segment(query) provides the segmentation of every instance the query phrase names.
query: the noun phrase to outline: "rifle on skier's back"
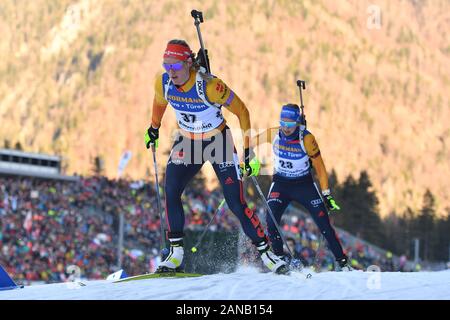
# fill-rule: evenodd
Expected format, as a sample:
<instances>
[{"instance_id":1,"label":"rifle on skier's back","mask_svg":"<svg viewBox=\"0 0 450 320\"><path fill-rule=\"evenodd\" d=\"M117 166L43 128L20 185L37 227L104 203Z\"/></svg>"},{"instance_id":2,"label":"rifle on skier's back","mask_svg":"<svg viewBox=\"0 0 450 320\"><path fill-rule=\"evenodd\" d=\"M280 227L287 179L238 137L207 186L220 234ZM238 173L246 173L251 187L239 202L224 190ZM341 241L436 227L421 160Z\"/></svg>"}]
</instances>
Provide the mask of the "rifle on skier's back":
<instances>
[{"instance_id":1,"label":"rifle on skier's back","mask_svg":"<svg viewBox=\"0 0 450 320\"><path fill-rule=\"evenodd\" d=\"M206 49L205 49L200 29L200 23L204 23L202 11L193 10L191 11L191 15L194 19L194 24L196 27L199 40L201 48L197 54L195 63L201 68L204 73L211 74L211 72L208 54L208 50Z\"/></svg>"}]
</instances>

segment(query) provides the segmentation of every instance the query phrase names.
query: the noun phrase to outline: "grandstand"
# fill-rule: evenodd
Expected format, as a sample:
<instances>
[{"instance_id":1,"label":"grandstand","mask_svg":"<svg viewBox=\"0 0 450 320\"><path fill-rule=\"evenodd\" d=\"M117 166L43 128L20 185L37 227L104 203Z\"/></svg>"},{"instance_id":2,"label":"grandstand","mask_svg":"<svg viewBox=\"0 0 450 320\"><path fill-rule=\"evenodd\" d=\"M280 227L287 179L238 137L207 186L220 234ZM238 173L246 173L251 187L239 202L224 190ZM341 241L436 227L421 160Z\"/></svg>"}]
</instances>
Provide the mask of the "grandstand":
<instances>
[{"instance_id":1,"label":"grandstand","mask_svg":"<svg viewBox=\"0 0 450 320\"><path fill-rule=\"evenodd\" d=\"M61 157L37 153L32 153L8 149L0 149L0 175L20 176L62 180L71 181L78 181L78 177L62 175L61 170Z\"/></svg>"}]
</instances>

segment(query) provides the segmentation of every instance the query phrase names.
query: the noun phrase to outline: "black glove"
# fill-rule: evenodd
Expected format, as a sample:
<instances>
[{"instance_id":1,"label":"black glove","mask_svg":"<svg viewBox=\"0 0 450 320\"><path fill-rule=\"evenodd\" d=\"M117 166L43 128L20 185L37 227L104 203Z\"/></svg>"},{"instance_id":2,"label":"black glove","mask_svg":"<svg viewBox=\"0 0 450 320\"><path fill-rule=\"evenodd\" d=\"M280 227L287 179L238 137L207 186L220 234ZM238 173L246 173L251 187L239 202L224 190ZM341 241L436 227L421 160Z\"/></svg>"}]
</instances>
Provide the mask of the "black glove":
<instances>
[{"instance_id":1,"label":"black glove","mask_svg":"<svg viewBox=\"0 0 450 320\"><path fill-rule=\"evenodd\" d=\"M250 150L249 148L245 148L244 151L244 170L243 175L247 177L251 176L252 172L252 168L250 165L250 160L251 156L250 154Z\"/></svg>"},{"instance_id":2,"label":"black glove","mask_svg":"<svg viewBox=\"0 0 450 320\"><path fill-rule=\"evenodd\" d=\"M245 177L249 177L252 175L253 171L253 169L251 165L250 164L250 159L255 157L255 153L254 155L253 150L250 150L250 148L245 148L244 151L244 171L243 173Z\"/></svg>"},{"instance_id":3,"label":"black glove","mask_svg":"<svg viewBox=\"0 0 450 320\"><path fill-rule=\"evenodd\" d=\"M150 124L150 126L147 130L146 134L145 135L145 141L147 149L149 149L151 144L155 144L156 148L157 147L159 136L159 128L153 128Z\"/></svg>"}]
</instances>

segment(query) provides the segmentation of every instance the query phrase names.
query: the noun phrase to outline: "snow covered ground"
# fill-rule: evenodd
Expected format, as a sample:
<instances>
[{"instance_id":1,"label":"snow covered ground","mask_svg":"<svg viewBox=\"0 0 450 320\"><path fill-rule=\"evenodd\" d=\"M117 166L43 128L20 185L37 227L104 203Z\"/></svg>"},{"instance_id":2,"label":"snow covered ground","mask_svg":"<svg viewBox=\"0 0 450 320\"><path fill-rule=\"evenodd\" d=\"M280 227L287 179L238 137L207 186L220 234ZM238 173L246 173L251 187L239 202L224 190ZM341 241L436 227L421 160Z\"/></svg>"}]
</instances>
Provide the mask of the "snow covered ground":
<instances>
[{"instance_id":1,"label":"snow covered ground","mask_svg":"<svg viewBox=\"0 0 450 320\"><path fill-rule=\"evenodd\" d=\"M289 300L352 299L391 300L399 299L404 300L414 299L450 300L450 270L437 272L421 272L415 273L385 272L381 273L356 271L352 272L333 272L313 273L312 279L307 279L301 274L293 274L289 276L276 275L268 273L260 273L255 269L247 267L241 267L236 273L211 275L195 278L161 279L153 279L116 283L108 281L82 281L84 287L73 283L65 283L29 286L22 289L6 291L0 291L0 300L15 299L50 299L67 300L76 299L80 300L105 299L198 300Z\"/></svg>"}]
</instances>

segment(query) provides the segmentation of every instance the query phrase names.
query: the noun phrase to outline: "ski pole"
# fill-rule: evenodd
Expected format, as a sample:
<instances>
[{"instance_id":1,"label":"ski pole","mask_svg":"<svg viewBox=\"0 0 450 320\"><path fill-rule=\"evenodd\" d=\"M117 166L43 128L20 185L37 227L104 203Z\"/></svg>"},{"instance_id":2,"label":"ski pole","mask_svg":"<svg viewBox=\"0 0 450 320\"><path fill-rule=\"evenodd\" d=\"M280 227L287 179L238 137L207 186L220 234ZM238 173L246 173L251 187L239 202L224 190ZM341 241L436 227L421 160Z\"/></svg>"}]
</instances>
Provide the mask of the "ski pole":
<instances>
[{"instance_id":1,"label":"ski pole","mask_svg":"<svg viewBox=\"0 0 450 320\"><path fill-rule=\"evenodd\" d=\"M278 232L283 242L283 243L286 247L291 258L292 259L294 259L294 256L288 245L283 233L282 232L276 220L270 207L267 202L263 193L255 176L251 176L253 182L268 212L271 217ZM311 273L307 273L309 274L306 274L306 278L308 279L312 277ZM304 265L300 262L301 267L299 271L301 271L304 267Z\"/></svg>"},{"instance_id":2,"label":"ski pole","mask_svg":"<svg viewBox=\"0 0 450 320\"><path fill-rule=\"evenodd\" d=\"M201 48L202 53L204 57L206 66L206 70L208 74L211 74L209 60L206 50L204 47L204 45L200 29L200 23L204 23L202 11L193 10L191 11L191 15L194 19L194 24L196 27L199 40Z\"/></svg>"},{"instance_id":3,"label":"ski pole","mask_svg":"<svg viewBox=\"0 0 450 320\"><path fill-rule=\"evenodd\" d=\"M293 256L292 252L287 244L286 240L273 214L271 209L266 200L257 180L255 176L251 176L253 182L268 212L278 232L279 233L284 245L285 245L291 258L293 258Z\"/></svg>"},{"instance_id":4,"label":"ski pole","mask_svg":"<svg viewBox=\"0 0 450 320\"><path fill-rule=\"evenodd\" d=\"M324 237L322 233L321 234L319 241L319 246L318 246L314 261L313 265L315 269L319 269L316 267L318 263L318 259L319 253L324 242ZM326 213L329 217L329 212L326 206L321 193L320 193L317 185L315 181L313 181L314 186L321 200L324 204L325 209L326 211Z\"/></svg>"},{"instance_id":5,"label":"ski pole","mask_svg":"<svg viewBox=\"0 0 450 320\"><path fill-rule=\"evenodd\" d=\"M225 199L223 199L219 205L210 221L202 233L197 242L191 249L192 252L195 253L198 251L197 247L199 246L202 240L209 228L209 227L214 219L218 213L222 208L225 204Z\"/></svg>"},{"instance_id":6,"label":"ski pole","mask_svg":"<svg viewBox=\"0 0 450 320\"><path fill-rule=\"evenodd\" d=\"M159 189L159 185L158 174L156 156L156 151L155 144L151 144L151 146L153 157L154 166L155 174L156 185L157 205L158 212L160 219L161 235L160 248L161 252L166 246L166 245L165 241L166 237L164 226L164 222L163 218L164 218L162 211L161 200Z\"/></svg>"}]
</instances>

